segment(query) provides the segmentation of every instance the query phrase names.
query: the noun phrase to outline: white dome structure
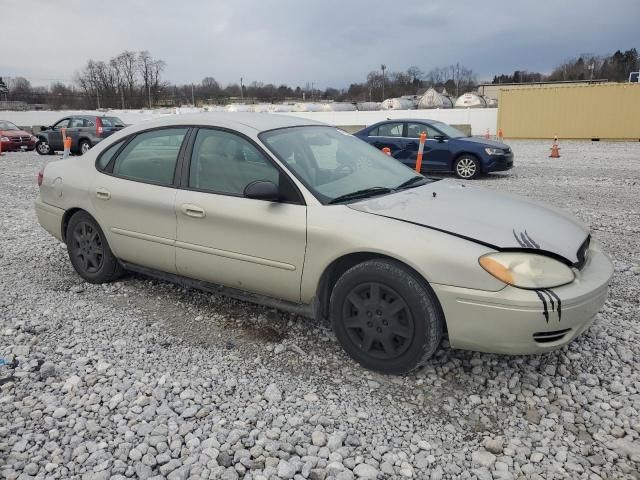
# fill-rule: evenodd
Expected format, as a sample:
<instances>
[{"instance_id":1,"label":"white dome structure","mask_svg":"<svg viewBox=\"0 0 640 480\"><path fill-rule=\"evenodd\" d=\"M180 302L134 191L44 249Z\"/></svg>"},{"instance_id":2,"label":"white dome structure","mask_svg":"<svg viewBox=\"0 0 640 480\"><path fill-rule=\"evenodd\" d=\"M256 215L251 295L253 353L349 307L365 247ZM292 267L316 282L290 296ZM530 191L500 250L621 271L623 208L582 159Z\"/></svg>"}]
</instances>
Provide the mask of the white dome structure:
<instances>
[{"instance_id":1,"label":"white dome structure","mask_svg":"<svg viewBox=\"0 0 640 480\"><path fill-rule=\"evenodd\" d=\"M392 98L382 101L382 110L404 110L415 109L415 105L413 101L409 99L403 98Z\"/></svg>"},{"instance_id":2,"label":"white dome structure","mask_svg":"<svg viewBox=\"0 0 640 480\"><path fill-rule=\"evenodd\" d=\"M450 96L447 95L444 89L442 94L438 92L434 88L430 88L418 99L418 108L422 109L453 108L453 101Z\"/></svg>"},{"instance_id":3,"label":"white dome structure","mask_svg":"<svg viewBox=\"0 0 640 480\"><path fill-rule=\"evenodd\" d=\"M357 103L356 107L358 111L377 111L382 109L381 103L379 102L360 102L362 103Z\"/></svg>"},{"instance_id":4,"label":"white dome structure","mask_svg":"<svg viewBox=\"0 0 640 480\"><path fill-rule=\"evenodd\" d=\"M486 108L487 104L486 99L482 96L475 93L470 92L462 95L456 100L455 104L455 108Z\"/></svg>"}]
</instances>

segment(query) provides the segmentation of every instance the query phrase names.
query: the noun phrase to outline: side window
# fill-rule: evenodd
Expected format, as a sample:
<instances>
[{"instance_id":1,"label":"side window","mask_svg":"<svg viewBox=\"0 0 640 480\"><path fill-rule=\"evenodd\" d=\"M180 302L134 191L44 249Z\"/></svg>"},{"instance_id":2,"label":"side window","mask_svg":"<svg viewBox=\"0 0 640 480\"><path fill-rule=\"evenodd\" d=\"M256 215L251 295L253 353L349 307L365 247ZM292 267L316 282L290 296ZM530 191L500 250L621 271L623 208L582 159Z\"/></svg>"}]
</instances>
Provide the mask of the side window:
<instances>
[{"instance_id":1,"label":"side window","mask_svg":"<svg viewBox=\"0 0 640 480\"><path fill-rule=\"evenodd\" d=\"M427 138L432 138L437 135L441 135L440 133L428 125L415 123L408 123L407 134L407 138L419 138L421 132L425 131L427 135Z\"/></svg>"},{"instance_id":2,"label":"side window","mask_svg":"<svg viewBox=\"0 0 640 480\"><path fill-rule=\"evenodd\" d=\"M113 171L114 175L120 176L125 178L163 185L172 185L179 151L188 129L184 128L168 128L141 133L131 140L116 158Z\"/></svg>"},{"instance_id":3,"label":"side window","mask_svg":"<svg viewBox=\"0 0 640 480\"><path fill-rule=\"evenodd\" d=\"M69 128L81 128L84 126L85 120L81 118L72 118L69 124Z\"/></svg>"},{"instance_id":4,"label":"side window","mask_svg":"<svg viewBox=\"0 0 640 480\"><path fill-rule=\"evenodd\" d=\"M60 130L62 128L68 128L70 120L71 119L65 118L67 119L64 119L55 124L53 128L56 130Z\"/></svg>"},{"instance_id":5,"label":"side window","mask_svg":"<svg viewBox=\"0 0 640 480\"><path fill-rule=\"evenodd\" d=\"M368 136L378 136L378 134L379 128L377 127L372 129L368 132Z\"/></svg>"},{"instance_id":6,"label":"side window","mask_svg":"<svg viewBox=\"0 0 640 480\"><path fill-rule=\"evenodd\" d=\"M260 153L251 143L239 136L227 132L208 129L200 129L196 137L190 164L189 187L214 192L241 195L248 184L257 180L265 180L270 181L278 185L280 173L275 166Z\"/></svg>"},{"instance_id":7,"label":"side window","mask_svg":"<svg viewBox=\"0 0 640 480\"><path fill-rule=\"evenodd\" d=\"M378 127L378 136L391 137L402 137L403 123L386 123L388 124L383 124Z\"/></svg>"},{"instance_id":8,"label":"side window","mask_svg":"<svg viewBox=\"0 0 640 480\"><path fill-rule=\"evenodd\" d=\"M113 157L120 147L124 142L124 141L120 141L109 147L103 152L101 153L99 158L97 162L97 166L99 170L105 170L107 166Z\"/></svg>"}]
</instances>

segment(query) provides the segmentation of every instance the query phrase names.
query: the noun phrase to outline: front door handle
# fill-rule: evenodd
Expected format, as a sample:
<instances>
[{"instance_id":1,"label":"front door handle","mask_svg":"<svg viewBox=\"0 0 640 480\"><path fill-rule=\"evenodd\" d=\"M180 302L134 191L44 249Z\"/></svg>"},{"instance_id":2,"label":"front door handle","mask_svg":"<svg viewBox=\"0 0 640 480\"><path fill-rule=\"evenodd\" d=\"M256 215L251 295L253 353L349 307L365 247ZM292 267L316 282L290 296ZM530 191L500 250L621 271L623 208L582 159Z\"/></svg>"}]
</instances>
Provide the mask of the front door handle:
<instances>
[{"instance_id":1,"label":"front door handle","mask_svg":"<svg viewBox=\"0 0 640 480\"><path fill-rule=\"evenodd\" d=\"M196 205L190 204L183 204L181 207L182 212L186 215L191 217L198 218L205 218L206 214L204 209Z\"/></svg>"},{"instance_id":2,"label":"front door handle","mask_svg":"<svg viewBox=\"0 0 640 480\"><path fill-rule=\"evenodd\" d=\"M98 188L96 191L96 194L97 198L104 200L109 200L111 196L109 191L107 190L102 188Z\"/></svg>"}]
</instances>

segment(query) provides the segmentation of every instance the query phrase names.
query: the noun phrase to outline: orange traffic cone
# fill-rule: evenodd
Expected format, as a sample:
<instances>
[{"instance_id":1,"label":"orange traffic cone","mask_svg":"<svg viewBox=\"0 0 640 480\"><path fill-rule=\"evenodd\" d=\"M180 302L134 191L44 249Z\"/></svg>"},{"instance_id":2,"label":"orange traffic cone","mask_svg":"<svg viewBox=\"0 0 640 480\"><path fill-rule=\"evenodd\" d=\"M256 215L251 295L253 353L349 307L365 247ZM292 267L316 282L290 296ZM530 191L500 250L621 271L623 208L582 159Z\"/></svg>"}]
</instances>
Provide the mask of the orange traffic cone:
<instances>
[{"instance_id":1,"label":"orange traffic cone","mask_svg":"<svg viewBox=\"0 0 640 480\"><path fill-rule=\"evenodd\" d=\"M558 145L557 140L557 136L555 136L553 144L552 143L550 158L560 158L560 154L559 152L560 148Z\"/></svg>"},{"instance_id":2,"label":"orange traffic cone","mask_svg":"<svg viewBox=\"0 0 640 480\"><path fill-rule=\"evenodd\" d=\"M390 156L391 156L391 149L388 147L383 147L382 150L382 152Z\"/></svg>"},{"instance_id":3,"label":"orange traffic cone","mask_svg":"<svg viewBox=\"0 0 640 480\"><path fill-rule=\"evenodd\" d=\"M498 131L498 140L502 142L504 137L503 136L503 132L502 128L499 128Z\"/></svg>"}]
</instances>

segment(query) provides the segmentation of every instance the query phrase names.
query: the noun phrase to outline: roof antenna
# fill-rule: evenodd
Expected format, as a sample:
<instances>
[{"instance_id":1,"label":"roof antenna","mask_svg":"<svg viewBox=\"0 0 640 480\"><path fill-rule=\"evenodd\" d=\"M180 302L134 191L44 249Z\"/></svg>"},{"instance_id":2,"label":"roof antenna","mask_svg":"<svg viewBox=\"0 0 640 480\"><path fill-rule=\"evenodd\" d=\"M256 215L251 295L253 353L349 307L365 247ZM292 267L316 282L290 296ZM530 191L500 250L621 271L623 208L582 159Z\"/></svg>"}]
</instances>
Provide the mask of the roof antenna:
<instances>
[{"instance_id":1,"label":"roof antenna","mask_svg":"<svg viewBox=\"0 0 640 480\"><path fill-rule=\"evenodd\" d=\"M437 193L436 192L432 192L433 198L436 198Z\"/></svg>"}]
</instances>

